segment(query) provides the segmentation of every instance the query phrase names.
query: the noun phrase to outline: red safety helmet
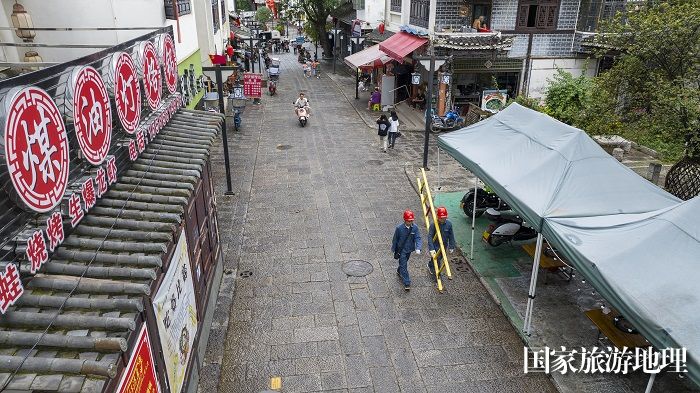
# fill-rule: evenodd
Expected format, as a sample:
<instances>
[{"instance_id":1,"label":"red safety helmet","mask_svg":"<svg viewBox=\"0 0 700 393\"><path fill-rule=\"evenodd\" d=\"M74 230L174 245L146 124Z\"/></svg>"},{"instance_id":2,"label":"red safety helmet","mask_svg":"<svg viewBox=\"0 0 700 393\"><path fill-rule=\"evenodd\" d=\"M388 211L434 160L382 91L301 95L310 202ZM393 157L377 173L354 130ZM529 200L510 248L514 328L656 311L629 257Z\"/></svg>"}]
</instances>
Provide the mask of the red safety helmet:
<instances>
[{"instance_id":1,"label":"red safety helmet","mask_svg":"<svg viewBox=\"0 0 700 393\"><path fill-rule=\"evenodd\" d=\"M438 220L439 219L444 218L446 218L448 217L448 213L447 209L443 206L439 206L436 211Z\"/></svg>"},{"instance_id":2,"label":"red safety helmet","mask_svg":"<svg viewBox=\"0 0 700 393\"><path fill-rule=\"evenodd\" d=\"M414 220L414 213L410 210L405 210L403 214L403 219L406 221L410 221Z\"/></svg>"}]
</instances>

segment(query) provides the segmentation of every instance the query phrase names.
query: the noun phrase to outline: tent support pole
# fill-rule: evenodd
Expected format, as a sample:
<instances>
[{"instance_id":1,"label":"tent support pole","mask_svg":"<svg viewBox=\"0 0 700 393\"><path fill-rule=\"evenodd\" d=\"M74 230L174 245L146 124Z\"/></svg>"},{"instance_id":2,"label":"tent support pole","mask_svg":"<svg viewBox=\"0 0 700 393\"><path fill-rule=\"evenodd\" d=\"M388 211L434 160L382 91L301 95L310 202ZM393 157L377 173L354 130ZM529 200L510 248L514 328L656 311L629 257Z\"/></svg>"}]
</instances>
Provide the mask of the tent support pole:
<instances>
[{"instance_id":1,"label":"tent support pole","mask_svg":"<svg viewBox=\"0 0 700 393\"><path fill-rule=\"evenodd\" d=\"M438 182L437 180L438 185L437 189L439 192L441 188L440 185L440 179L441 181L440 172L440 149L438 146L437 153L437 158Z\"/></svg>"},{"instance_id":2,"label":"tent support pole","mask_svg":"<svg viewBox=\"0 0 700 393\"><path fill-rule=\"evenodd\" d=\"M531 333L531 326L532 314L534 306L534 301L536 290L536 286L539 266L542 249L543 237L541 233L538 233L535 253L532 270L530 286L524 321L524 332L528 337Z\"/></svg>"},{"instance_id":3,"label":"tent support pole","mask_svg":"<svg viewBox=\"0 0 700 393\"><path fill-rule=\"evenodd\" d=\"M473 210L471 228L471 243L470 258L473 262L474 256L474 241L475 227L476 209L476 205L477 187L478 181L476 176L475 175L474 188L474 193Z\"/></svg>"},{"instance_id":4,"label":"tent support pole","mask_svg":"<svg viewBox=\"0 0 700 393\"><path fill-rule=\"evenodd\" d=\"M650 376L648 383L646 387L645 393L650 393L655 380L656 374L657 373L652 373Z\"/></svg>"}]
</instances>

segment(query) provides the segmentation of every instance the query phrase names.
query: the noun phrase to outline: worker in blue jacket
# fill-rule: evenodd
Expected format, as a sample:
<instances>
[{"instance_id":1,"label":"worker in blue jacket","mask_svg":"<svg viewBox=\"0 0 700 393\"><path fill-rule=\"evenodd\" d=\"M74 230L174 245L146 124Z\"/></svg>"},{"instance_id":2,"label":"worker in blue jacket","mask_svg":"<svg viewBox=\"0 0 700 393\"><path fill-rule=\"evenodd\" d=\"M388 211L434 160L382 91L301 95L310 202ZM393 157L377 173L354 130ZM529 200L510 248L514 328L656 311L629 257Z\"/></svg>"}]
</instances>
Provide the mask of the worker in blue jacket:
<instances>
[{"instance_id":1,"label":"worker in blue jacket","mask_svg":"<svg viewBox=\"0 0 700 393\"><path fill-rule=\"evenodd\" d=\"M401 277L406 291L410 290L410 277L408 271L408 260L411 253L415 251L416 255L421 253L422 241L418 227L414 222L414 213L410 210L406 210L403 214L404 223L398 225L395 230L391 249L394 254L394 258L399 260L399 265L396 273Z\"/></svg>"},{"instance_id":2,"label":"worker in blue jacket","mask_svg":"<svg viewBox=\"0 0 700 393\"><path fill-rule=\"evenodd\" d=\"M443 206L436 208L436 213L441 235L445 248L449 250L450 254L454 252L456 242L455 240L454 233L451 222L447 219L448 215L447 209ZM427 241L431 258L427 265L431 275L436 275L432 258L440 248L440 245L436 236L435 224L432 222L429 228L428 239Z\"/></svg>"}]
</instances>

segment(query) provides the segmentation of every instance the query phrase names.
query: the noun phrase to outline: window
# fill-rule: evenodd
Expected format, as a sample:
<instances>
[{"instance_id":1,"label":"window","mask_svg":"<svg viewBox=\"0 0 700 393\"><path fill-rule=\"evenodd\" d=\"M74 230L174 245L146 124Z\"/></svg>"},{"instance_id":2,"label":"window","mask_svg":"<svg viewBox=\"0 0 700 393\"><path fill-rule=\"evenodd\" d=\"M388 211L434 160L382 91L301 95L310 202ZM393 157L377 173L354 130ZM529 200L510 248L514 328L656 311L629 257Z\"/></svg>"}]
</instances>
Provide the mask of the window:
<instances>
[{"instance_id":1,"label":"window","mask_svg":"<svg viewBox=\"0 0 700 393\"><path fill-rule=\"evenodd\" d=\"M547 1L543 2L534 0L522 0L519 2L516 29L521 30L555 30L558 14L559 4L555 1Z\"/></svg>"},{"instance_id":2,"label":"window","mask_svg":"<svg viewBox=\"0 0 700 393\"><path fill-rule=\"evenodd\" d=\"M226 22L228 17L226 9L226 0L221 0L221 25L223 26Z\"/></svg>"},{"instance_id":3,"label":"window","mask_svg":"<svg viewBox=\"0 0 700 393\"><path fill-rule=\"evenodd\" d=\"M414 25L426 28L428 27L429 18L429 14L430 0L411 0L410 19L410 23Z\"/></svg>"},{"instance_id":4,"label":"window","mask_svg":"<svg viewBox=\"0 0 700 393\"><path fill-rule=\"evenodd\" d=\"M212 9L213 25L213 29L214 33L217 33L220 27L219 6L219 0L212 0Z\"/></svg>"},{"instance_id":5,"label":"window","mask_svg":"<svg viewBox=\"0 0 700 393\"><path fill-rule=\"evenodd\" d=\"M186 15L191 13L191 7L190 0L177 0L174 2L171 0L164 0L166 19L170 19L174 20L177 19L175 10L173 2L177 8L177 17L181 16Z\"/></svg>"},{"instance_id":6,"label":"window","mask_svg":"<svg viewBox=\"0 0 700 393\"><path fill-rule=\"evenodd\" d=\"M613 18L615 14L624 10L625 4L625 0L583 0L580 6L577 30L588 32L595 32L597 29L600 21Z\"/></svg>"},{"instance_id":7,"label":"window","mask_svg":"<svg viewBox=\"0 0 700 393\"><path fill-rule=\"evenodd\" d=\"M390 11L395 12L401 12L402 4L402 0L391 0L390 5Z\"/></svg>"}]
</instances>

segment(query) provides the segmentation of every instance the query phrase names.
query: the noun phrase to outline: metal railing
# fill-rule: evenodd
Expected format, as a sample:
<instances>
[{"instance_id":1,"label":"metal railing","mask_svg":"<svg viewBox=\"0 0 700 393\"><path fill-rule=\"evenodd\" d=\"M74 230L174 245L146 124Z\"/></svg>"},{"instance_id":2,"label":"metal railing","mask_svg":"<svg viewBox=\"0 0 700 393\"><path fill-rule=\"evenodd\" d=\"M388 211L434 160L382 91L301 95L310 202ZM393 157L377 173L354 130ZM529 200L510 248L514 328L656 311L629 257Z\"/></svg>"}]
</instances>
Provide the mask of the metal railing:
<instances>
[{"instance_id":1,"label":"metal railing","mask_svg":"<svg viewBox=\"0 0 700 393\"><path fill-rule=\"evenodd\" d=\"M401 12L402 6L402 0L391 0L390 5L390 11L395 12Z\"/></svg>"}]
</instances>

